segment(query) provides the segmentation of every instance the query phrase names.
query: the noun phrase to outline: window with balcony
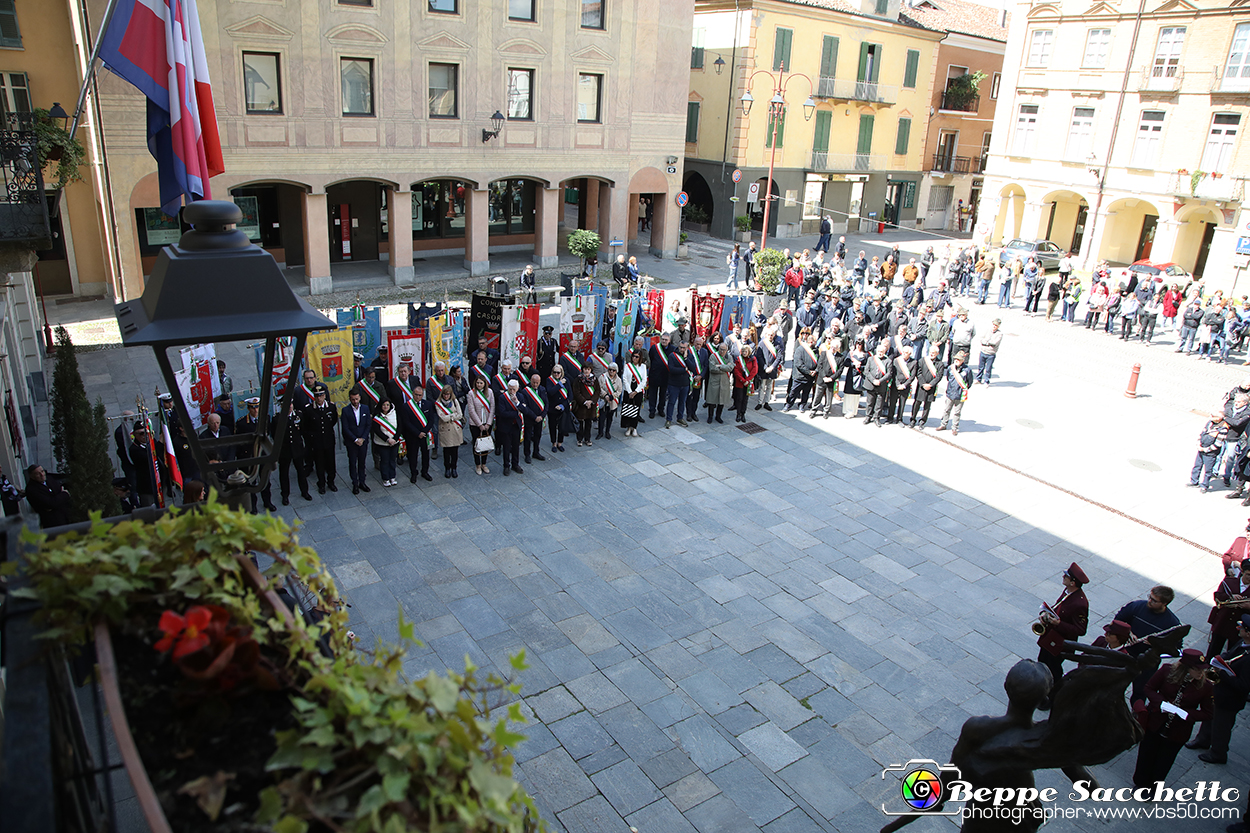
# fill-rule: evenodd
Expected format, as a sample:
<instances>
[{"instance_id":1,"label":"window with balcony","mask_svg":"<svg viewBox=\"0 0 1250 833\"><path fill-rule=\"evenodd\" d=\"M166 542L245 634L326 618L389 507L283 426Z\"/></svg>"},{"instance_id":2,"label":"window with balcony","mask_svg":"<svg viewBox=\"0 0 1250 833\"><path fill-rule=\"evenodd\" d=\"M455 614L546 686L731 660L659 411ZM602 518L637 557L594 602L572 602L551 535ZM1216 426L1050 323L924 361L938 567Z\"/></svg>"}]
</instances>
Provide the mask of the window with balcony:
<instances>
[{"instance_id":1,"label":"window with balcony","mask_svg":"<svg viewBox=\"0 0 1250 833\"><path fill-rule=\"evenodd\" d=\"M280 78L280 56L275 53L257 53L243 52L243 71L245 90L245 111L249 114L282 114L282 100Z\"/></svg>"},{"instance_id":2,"label":"window with balcony","mask_svg":"<svg viewBox=\"0 0 1250 833\"><path fill-rule=\"evenodd\" d=\"M1209 173L1227 174L1233 157L1241 115L1230 113L1218 113L1213 116L1212 124L1201 163L1201 169Z\"/></svg>"},{"instance_id":3,"label":"window with balcony","mask_svg":"<svg viewBox=\"0 0 1250 833\"><path fill-rule=\"evenodd\" d=\"M1048 67L1053 47L1054 37L1054 30L1033 30L1031 37L1027 65L1031 67Z\"/></svg>"},{"instance_id":4,"label":"window with balcony","mask_svg":"<svg viewBox=\"0 0 1250 833\"><path fill-rule=\"evenodd\" d=\"M603 4L603 0L582 0L581 6L582 14L581 27L591 29L605 29L605 17Z\"/></svg>"},{"instance_id":5,"label":"window with balcony","mask_svg":"<svg viewBox=\"0 0 1250 833\"><path fill-rule=\"evenodd\" d=\"M1179 62L1186 30L1186 27L1165 27L1160 30L1151 71L1152 78L1176 78L1180 66Z\"/></svg>"},{"instance_id":6,"label":"window with balcony","mask_svg":"<svg viewBox=\"0 0 1250 833\"><path fill-rule=\"evenodd\" d=\"M1140 114L1138 128L1134 143L1131 159L1131 166L1138 168L1153 168L1158 158L1165 118L1165 111L1147 110Z\"/></svg>"},{"instance_id":7,"label":"window with balcony","mask_svg":"<svg viewBox=\"0 0 1250 833\"><path fill-rule=\"evenodd\" d=\"M878 80L883 57L883 45L863 42L861 46L857 77L856 92L855 99L863 101L876 101L879 97Z\"/></svg>"},{"instance_id":8,"label":"window with balcony","mask_svg":"<svg viewBox=\"0 0 1250 833\"><path fill-rule=\"evenodd\" d=\"M1030 156L1035 149L1036 131L1039 110L1039 106L1035 104L1020 104L1018 110L1018 114L1012 142L1012 154Z\"/></svg>"},{"instance_id":9,"label":"window with balcony","mask_svg":"<svg viewBox=\"0 0 1250 833\"><path fill-rule=\"evenodd\" d=\"M535 14L535 0L508 0L508 16L510 20L519 21L528 21L532 22L536 19Z\"/></svg>"},{"instance_id":10,"label":"window with balcony","mask_svg":"<svg viewBox=\"0 0 1250 833\"><path fill-rule=\"evenodd\" d=\"M342 113L346 116L374 116L373 91L373 61L369 59L341 58L340 63L341 79Z\"/></svg>"},{"instance_id":11,"label":"window with balcony","mask_svg":"<svg viewBox=\"0 0 1250 833\"><path fill-rule=\"evenodd\" d=\"M16 113L28 113L32 111L32 104L30 95L27 75L23 72L0 72L0 112L7 116Z\"/></svg>"},{"instance_id":12,"label":"window with balcony","mask_svg":"<svg viewBox=\"0 0 1250 833\"><path fill-rule=\"evenodd\" d=\"M16 0L0 0L0 47L13 48L22 48L22 41L16 11Z\"/></svg>"},{"instance_id":13,"label":"window with balcony","mask_svg":"<svg viewBox=\"0 0 1250 833\"><path fill-rule=\"evenodd\" d=\"M1088 31L1082 64L1082 68L1106 68L1108 64L1109 49L1111 34L1111 29L1092 29Z\"/></svg>"},{"instance_id":14,"label":"window with balcony","mask_svg":"<svg viewBox=\"0 0 1250 833\"><path fill-rule=\"evenodd\" d=\"M695 143L698 139L699 116L700 110L700 102L690 101L687 105L687 120L685 141L688 143Z\"/></svg>"},{"instance_id":15,"label":"window with balcony","mask_svg":"<svg viewBox=\"0 0 1250 833\"><path fill-rule=\"evenodd\" d=\"M790 61L793 30L788 28L776 27L773 60L773 70L777 71L784 67L788 72L793 69Z\"/></svg>"},{"instance_id":16,"label":"window with balcony","mask_svg":"<svg viewBox=\"0 0 1250 833\"><path fill-rule=\"evenodd\" d=\"M453 64L431 63L429 67L428 92L428 113L431 118L458 118L458 66Z\"/></svg>"},{"instance_id":17,"label":"window with balcony","mask_svg":"<svg viewBox=\"0 0 1250 833\"><path fill-rule=\"evenodd\" d=\"M534 69L508 68L508 98L507 119L512 120L533 120L533 91Z\"/></svg>"},{"instance_id":18,"label":"window with balcony","mask_svg":"<svg viewBox=\"0 0 1250 833\"><path fill-rule=\"evenodd\" d=\"M599 123L601 119L601 103L603 79L603 75L581 73L578 77L577 102L577 118L580 123Z\"/></svg>"},{"instance_id":19,"label":"window with balcony","mask_svg":"<svg viewBox=\"0 0 1250 833\"><path fill-rule=\"evenodd\" d=\"M1085 162L1091 153L1093 137L1095 108L1077 107L1073 109L1065 151L1065 160Z\"/></svg>"},{"instance_id":20,"label":"window with balcony","mask_svg":"<svg viewBox=\"0 0 1250 833\"><path fill-rule=\"evenodd\" d=\"M1250 90L1250 22L1238 24L1235 28L1234 34L1225 66L1220 89L1241 91Z\"/></svg>"}]
</instances>

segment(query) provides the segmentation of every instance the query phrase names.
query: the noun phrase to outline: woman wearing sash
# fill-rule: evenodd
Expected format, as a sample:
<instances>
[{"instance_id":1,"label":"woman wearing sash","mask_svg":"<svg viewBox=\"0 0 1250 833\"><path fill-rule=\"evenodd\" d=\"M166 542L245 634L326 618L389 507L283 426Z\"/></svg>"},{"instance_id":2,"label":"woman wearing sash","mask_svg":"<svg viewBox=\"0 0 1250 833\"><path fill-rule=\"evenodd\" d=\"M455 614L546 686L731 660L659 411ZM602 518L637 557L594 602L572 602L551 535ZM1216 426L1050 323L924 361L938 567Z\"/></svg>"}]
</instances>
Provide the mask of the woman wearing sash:
<instances>
[{"instance_id":1,"label":"woman wearing sash","mask_svg":"<svg viewBox=\"0 0 1250 833\"><path fill-rule=\"evenodd\" d=\"M731 405L733 400L733 373L734 361L730 355L728 344L722 340L718 340L708 355L707 366L708 380L705 395L705 404L708 410L708 424L714 420L718 423L723 423L722 415L725 407Z\"/></svg>"},{"instance_id":2,"label":"woman wearing sash","mask_svg":"<svg viewBox=\"0 0 1250 833\"><path fill-rule=\"evenodd\" d=\"M734 362L733 377L733 398L734 406L737 412L736 422L745 423L746 419L745 413L753 382L757 376L758 365L755 355L755 344L744 340L739 356Z\"/></svg>"},{"instance_id":3,"label":"woman wearing sash","mask_svg":"<svg viewBox=\"0 0 1250 833\"><path fill-rule=\"evenodd\" d=\"M572 402L568 381L562 364L557 364L552 368L551 376L546 385L548 402L552 413L547 423L553 452L564 452L563 441L569 432L568 425L572 418L571 413Z\"/></svg>"},{"instance_id":4,"label":"woman wearing sash","mask_svg":"<svg viewBox=\"0 0 1250 833\"><path fill-rule=\"evenodd\" d=\"M611 439L610 430L613 419L623 394L623 384L616 367L614 363L608 367L607 372L597 380L600 388L599 411L596 439Z\"/></svg>"},{"instance_id":5,"label":"woman wearing sash","mask_svg":"<svg viewBox=\"0 0 1250 833\"><path fill-rule=\"evenodd\" d=\"M463 413L455 397L451 384L443 385L441 394L435 403L435 412L439 422L438 428L439 444L443 451L446 478L458 478L457 468L459 447L463 442Z\"/></svg>"},{"instance_id":6,"label":"woman wearing sash","mask_svg":"<svg viewBox=\"0 0 1250 833\"><path fill-rule=\"evenodd\" d=\"M629 361L626 365L623 380L623 397L621 401L621 426L627 436L639 436L637 429L642 405L646 397L648 373L646 352L635 350L631 352Z\"/></svg>"},{"instance_id":7,"label":"woman wearing sash","mask_svg":"<svg viewBox=\"0 0 1250 833\"><path fill-rule=\"evenodd\" d=\"M487 464L490 452L477 452L476 439L490 435L493 425L495 413L494 395L488 386L485 376L478 375L475 378L472 392L468 396L465 412L474 446L473 453L476 473L480 475L490 473Z\"/></svg>"},{"instance_id":8,"label":"woman wearing sash","mask_svg":"<svg viewBox=\"0 0 1250 833\"><path fill-rule=\"evenodd\" d=\"M398 416L389 399L382 399L379 406L379 412L373 417L372 436L372 445L378 457L380 473L384 487L396 485L398 445L400 438Z\"/></svg>"},{"instance_id":9,"label":"woman wearing sash","mask_svg":"<svg viewBox=\"0 0 1250 833\"><path fill-rule=\"evenodd\" d=\"M581 377L573 382L572 401L572 414L578 420L577 435L577 443L579 447L592 445L590 433L595 421L599 391L599 386L589 365L584 365Z\"/></svg>"}]
</instances>

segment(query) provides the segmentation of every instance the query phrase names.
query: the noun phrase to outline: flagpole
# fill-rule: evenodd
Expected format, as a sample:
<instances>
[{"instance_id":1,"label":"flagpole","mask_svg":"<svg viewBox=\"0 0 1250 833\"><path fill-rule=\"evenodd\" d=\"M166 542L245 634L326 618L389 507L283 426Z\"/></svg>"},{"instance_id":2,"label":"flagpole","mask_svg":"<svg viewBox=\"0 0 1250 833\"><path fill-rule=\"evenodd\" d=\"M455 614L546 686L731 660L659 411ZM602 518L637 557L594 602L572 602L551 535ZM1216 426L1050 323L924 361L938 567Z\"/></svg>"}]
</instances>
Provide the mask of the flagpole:
<instances>
[{"instance_id":1,"label":"flagpole","mask_svg":"<svg viewBox=\"0 0 1250 833\"><path fill-rule=\"evenodd\" d=\"M84 74L84 79L77 100L69 133L71 140L75 136L85 104L87 93L95 72L95 67L99 54L104 35L107 30L116 9L117 0L108 0L107 6L87 63Z\"/></svg>"}]
</instances>

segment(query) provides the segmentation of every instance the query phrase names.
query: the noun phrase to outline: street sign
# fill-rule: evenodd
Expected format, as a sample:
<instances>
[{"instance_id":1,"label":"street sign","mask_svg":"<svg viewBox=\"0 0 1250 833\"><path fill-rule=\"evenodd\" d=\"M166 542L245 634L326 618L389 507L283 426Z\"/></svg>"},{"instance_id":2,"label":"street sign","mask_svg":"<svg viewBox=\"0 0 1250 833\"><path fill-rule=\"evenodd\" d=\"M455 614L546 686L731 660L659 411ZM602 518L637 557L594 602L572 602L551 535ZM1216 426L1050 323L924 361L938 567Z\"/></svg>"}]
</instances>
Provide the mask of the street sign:
<instances>
[{"instance_id":1,"label":"street sign","mask_svg":"<svg viewBox=\"0 0 1250 833\"><path fill-rule=\"evenodd\" d=\"M732 174L732 181L735 183L739 183L742 178L742 173L740 169L735 169Z\"/></svg>"},{"instance_id":2,"label":"street sign","mask_svg":"<svg viewBox=\"0 0 1250 833\"><path fill-rule=\"evenodd\" d=\"M677 170L676 166L671 166L671 165L667 167L667 172L670 174L676 174Z\"/></svg>"},{"instance_id":3,"label":"street sign","mask_svg":"<svg viewBox=\"0 0 1250 833\"><path fill-rule=\"evenodd\" d=\"M977 233L981 235L985 235L989 231L988 226L984 223L979 223L976 228Z\"/></svg>"},{"instance_id":4,"label":"street sign","mask_svg":"<svg viewBox=\"0 0 1250 833\"><path fill-rule=\"evenodd\" d=\"M759 197L760 186L758 182L754 182L749 185L748 192L748 203L755 203L758 201Z\"/></svg>"},{"instance_id":5,"label":"street sign","mask_svg":"<svg viewBox=\"0 0 1250 833\"><path fill-rule=\"evenodd\" d=\"M1250 255L1250 237L1239 237L1237 241L1236 253L1240 255Z\"/></svg>"},{"instance_id":6,"label":"street sign","mask_svg":"<svg viewBox=\"0 0 1250 833\"><path fill-rule=\"evenodd\" d=\"M740 199L740 198L736 196L731 196L729 199L730 201L735 203L741 200Z\"/></svg>"},{"instance_id":7,"label":"street sign","mask_svg":"<svg viewBox=\"0 0 1250 833\"><path fill-rule=\"evenodd\" d=\"M618 239L614 239L609 242L610 247L614 247L623 246L625 241Z\"/></svg>"},{"instance_id":8,"label":"street sign","mask_svg":"<svg viewBox=\"0 0 1250 833\"><path fill-rule=\"evenodd\" d=\"M676 204L680 207L685 207L687 204L689 199L687 193L681 190L676 196Z\"/></svg>"}]
</instances>

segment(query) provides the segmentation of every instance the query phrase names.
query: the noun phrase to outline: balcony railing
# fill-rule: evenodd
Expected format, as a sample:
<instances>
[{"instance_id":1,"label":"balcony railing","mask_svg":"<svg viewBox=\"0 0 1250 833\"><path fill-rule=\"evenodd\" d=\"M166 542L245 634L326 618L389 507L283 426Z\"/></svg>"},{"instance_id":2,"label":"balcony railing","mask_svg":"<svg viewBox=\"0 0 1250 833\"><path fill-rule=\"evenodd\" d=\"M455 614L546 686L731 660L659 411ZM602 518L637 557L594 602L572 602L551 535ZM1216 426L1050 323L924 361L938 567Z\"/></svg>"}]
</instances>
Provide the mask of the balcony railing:
<instances>
[{"instance_id":1,"label":"balcony railing","mask_svg":"<svg viewBox=\"0 0 1250 833\"><path fill-rule=\"evenodd\" d=\"M988 154L982 154L976 161L975 172L979 174L984 173L988 164Z\"/></svg>"},{"instance_id":2,"label":"balcony railing","mask_svg":"<svg viewBox=\"0 0 1250 833\"><path fill-rule=\"evenodd\" d=\"M1184 68L1179 66L1173 68L1158 68L1161 74L1155 75L1155 68L1149 64L1140 68L1138 90L1143 91L1166 92L1176 92L1180 90L1184 74ZM1172 71L1171 75L1166 74L1168 69Z\"/></svg>"},{"instance_id":3,"label":"balcony railing","mask_svg":"<svg viewBox=\"0 0 1250 833\"><path fill-rule=\"evenodd\" d=\"M37 249L51 248L51 242L48 209L37 150L34 113L7 113L0 122L0 243L22 244Z\"/></svg>"},{"instance_id":4,"label":"balcony railing","mask_svg":"<svg viewBox=\"0 0 1250 833\"><path fill-rule=\"evenodd\" d=\"M812 171L842 171L861 172L887 170L891 157L879 154L840 153L812 152Z\"/></svg>"},{"instance_id":5,"label":"balcony railing","mask_svg":"<svg viewBox=\"0 0 1250 833\"><path fill-rule=\"evenodd\" d=\"M1182 173L1178 171L1170 175L1167 193L1176 196L1227 202L1241 202L1244 198L1245 180L1225 174L1218 176L1207 174L1203 176L1195 183L1192 175L1188 172Z\"/></svg>"},{"instance_id":6,"label":"balcony railing","mask_svg":"<svg viewBox=\"0 0 1250 833\"><path fill-rule=\"evenodd\" d=\"M931 170L935 172L946 172L962 174L971 172L973 160L968 157L940 154L934 154Z\"/></svg>"},{"instance_id":7,"label":"balcony railing","mask_svg":"<svg viewBox=\"0 0 1250 833\"><path fill-rule=\"evenodd\" d=\"M815 97L885 104L895 104L898 96L898 86L821 76L818 81Z\"/></svg>"},{"instance_id":8,"label":"balcony railing","mask_svg":"<svg viewBox=\"0 0 1250 833\"><path fill-rule=\"evenodd\" d=\"M1230 77L1225 75L1225 66L1217 65L1213 68L1210 92L1215 93L1240 93L1250 96L1250 77Z\"/></svg>"},{"instance_id":9,"label":"balcony railing","mask_svg":"<svg viewBox=\"0 0 1250 833\"><path fill-rule=\"evenodd\" d=\"M970 95L966 93L947 91L942 94L940 109L944 111L951 111L977 113L979 109L980 95Z\"/></svg>"}]
</instances>

